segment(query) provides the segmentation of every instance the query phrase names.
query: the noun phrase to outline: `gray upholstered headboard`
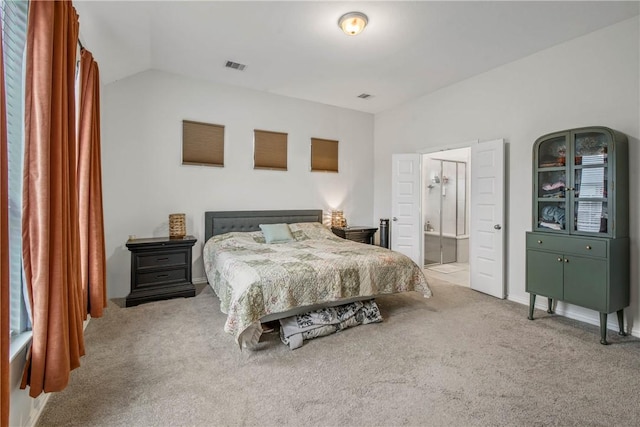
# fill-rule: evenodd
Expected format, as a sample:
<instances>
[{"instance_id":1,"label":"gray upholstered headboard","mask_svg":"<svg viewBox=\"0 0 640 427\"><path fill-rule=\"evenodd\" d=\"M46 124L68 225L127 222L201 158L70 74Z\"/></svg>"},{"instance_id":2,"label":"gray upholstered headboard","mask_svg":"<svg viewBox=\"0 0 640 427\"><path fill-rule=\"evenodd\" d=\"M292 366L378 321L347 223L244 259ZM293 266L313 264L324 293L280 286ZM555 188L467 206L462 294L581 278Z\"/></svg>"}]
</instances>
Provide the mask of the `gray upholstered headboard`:
<instances>
[{"instance_id":1,"label":"gray upholstered headboard","mask_svg":"<svg viewBox=\"0 0 640 427\"><path fill-rule=\"evenodd\" d=\"M209 240L212 236L234 231L242 232L255 231L260 230L259 225L266 224L308 222L323 222L323 210L264 210L262 211L221 211L205 212L205 242Z\"/></svg>"}]
</instances>

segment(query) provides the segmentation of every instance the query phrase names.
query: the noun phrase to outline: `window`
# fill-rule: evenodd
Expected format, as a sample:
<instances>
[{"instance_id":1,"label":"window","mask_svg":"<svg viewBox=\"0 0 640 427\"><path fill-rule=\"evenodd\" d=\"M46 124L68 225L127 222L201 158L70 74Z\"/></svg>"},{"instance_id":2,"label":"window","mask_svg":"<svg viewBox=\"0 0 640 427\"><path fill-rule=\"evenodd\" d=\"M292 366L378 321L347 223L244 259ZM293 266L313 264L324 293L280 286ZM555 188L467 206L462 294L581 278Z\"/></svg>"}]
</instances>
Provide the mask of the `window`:
<instances>
[{"instance_id":1,"label":"window","mask_svg":"<svg viewBox=\"0 0 640 427\"><path fill-rule=\"evenodd\" d=\"M183 120L183 145L182 164L217 166L224 166L224 126Z\"/></svg>"},{"instance_id":2,"label":"window","mask_svg":"<svg viewBox=\"0 0 640 427\"><path fill-rule=\"evenodd\" d=\"M23 296L22 265L22 236L21 223L24 131L24 107L23 68L27 26L28 6L28 1L20 0L1 2L5 83L7 110L8 164L9 178L8 182L9 192L9 246L10 268L10 304L11 334L14 336L28 329L28 318Z\"/></svg>"},{"instance_id":3,"label":"window","mask_svg":"<svg viewBox=\"0 0 640 427\"><path fill-rule=\"evenodd\" d=\"M287 134L285 133L260 130L254 130L254 169L266 169L287 170Z\"/></svg>"},{"instance_id":4,"label":"window","mask_svg":"<svg viewBox=\"0 0 640 427\"><path fill-rule=\"evenodd\" d=\"M316 138L311 138L311 171L338 172L338 141Z\"/></svg>"}]
</instances>

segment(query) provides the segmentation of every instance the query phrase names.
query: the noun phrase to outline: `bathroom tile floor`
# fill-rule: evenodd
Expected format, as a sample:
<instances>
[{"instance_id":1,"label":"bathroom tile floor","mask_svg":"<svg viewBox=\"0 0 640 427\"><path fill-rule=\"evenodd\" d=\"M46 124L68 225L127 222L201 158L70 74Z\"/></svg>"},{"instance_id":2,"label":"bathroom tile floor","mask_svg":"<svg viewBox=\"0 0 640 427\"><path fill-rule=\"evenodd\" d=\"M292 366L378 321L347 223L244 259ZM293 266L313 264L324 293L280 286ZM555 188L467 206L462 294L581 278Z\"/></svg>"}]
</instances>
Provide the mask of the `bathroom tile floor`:
<instances>
[{"instance_id":1,"label":"bathroom tile floor","mask_svg":"<svg viewBox=\"0 0 640 427\"><path fill-rule=\"evenodd\" d=\"M462 286L469 287L469 263L448 263L446 264L434 264L427 266L423 269L426 279L433 278L445 281Z\"/></svg>"}]
</instances>

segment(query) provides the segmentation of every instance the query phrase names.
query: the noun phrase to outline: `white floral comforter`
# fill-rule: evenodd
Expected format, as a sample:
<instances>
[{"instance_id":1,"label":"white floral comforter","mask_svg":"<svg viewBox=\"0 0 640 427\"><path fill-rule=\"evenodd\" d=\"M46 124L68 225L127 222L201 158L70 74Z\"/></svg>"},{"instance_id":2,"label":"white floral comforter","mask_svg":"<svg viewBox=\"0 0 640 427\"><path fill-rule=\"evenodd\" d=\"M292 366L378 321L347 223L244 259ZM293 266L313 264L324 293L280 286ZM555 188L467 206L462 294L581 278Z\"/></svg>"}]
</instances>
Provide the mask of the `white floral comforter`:
<instances>
[{"instance_id":1,"label":"white floral comforter","mask_svg":"<svg viewBox=\"0 0 640 427\"><path fill-rule=\"evenodd\" d=\"M224 330L233 335L241 347L257 344L261 334L260 319L274 313L280 313L299 307L363 296L371 296L409 291L420 291L427 297L432 295L421 269L410 259L404 255L381 247L348 241L336 236L325 226L319 223L299 223L289 225L295 240L287 243L266 244L261 231L244 233L232 232L212 237L204 246L203 257L208 281L221 301L221 311L228 315Z\"/></svg>"}]
</instances>

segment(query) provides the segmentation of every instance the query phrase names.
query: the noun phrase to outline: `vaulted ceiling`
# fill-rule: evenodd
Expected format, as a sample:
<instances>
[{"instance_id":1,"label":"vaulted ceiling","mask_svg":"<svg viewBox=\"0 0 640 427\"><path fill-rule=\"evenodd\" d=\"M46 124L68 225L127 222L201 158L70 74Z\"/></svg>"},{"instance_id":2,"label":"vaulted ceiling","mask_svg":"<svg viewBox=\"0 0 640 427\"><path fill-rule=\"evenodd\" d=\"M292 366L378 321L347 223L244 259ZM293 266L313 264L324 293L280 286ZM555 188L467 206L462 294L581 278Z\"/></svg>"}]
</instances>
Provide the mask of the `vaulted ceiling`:
<instances>
[{"instance_id":1,"label":"vaulted ceiling","mask_svg":"<svg viewBox=\"0 0 640 427\"><path fill-rule=\"evenodd\" d=\"M640 14L640 2L514 1L368 1L364 2L334 1L227 1L74 1L80 17L80 39L99 61L103 84L107 84L149 69L161 70L196 79L237 86L373 113L382 111L539 51ZM354 10L366 13L370 23L360 35L353 37L343 34L336 23L341 15ZM224 67L228 60L247 65L243 72ZM373 95L367 99L357 98L362 93Z\"/></svg>"}]
</instances>

